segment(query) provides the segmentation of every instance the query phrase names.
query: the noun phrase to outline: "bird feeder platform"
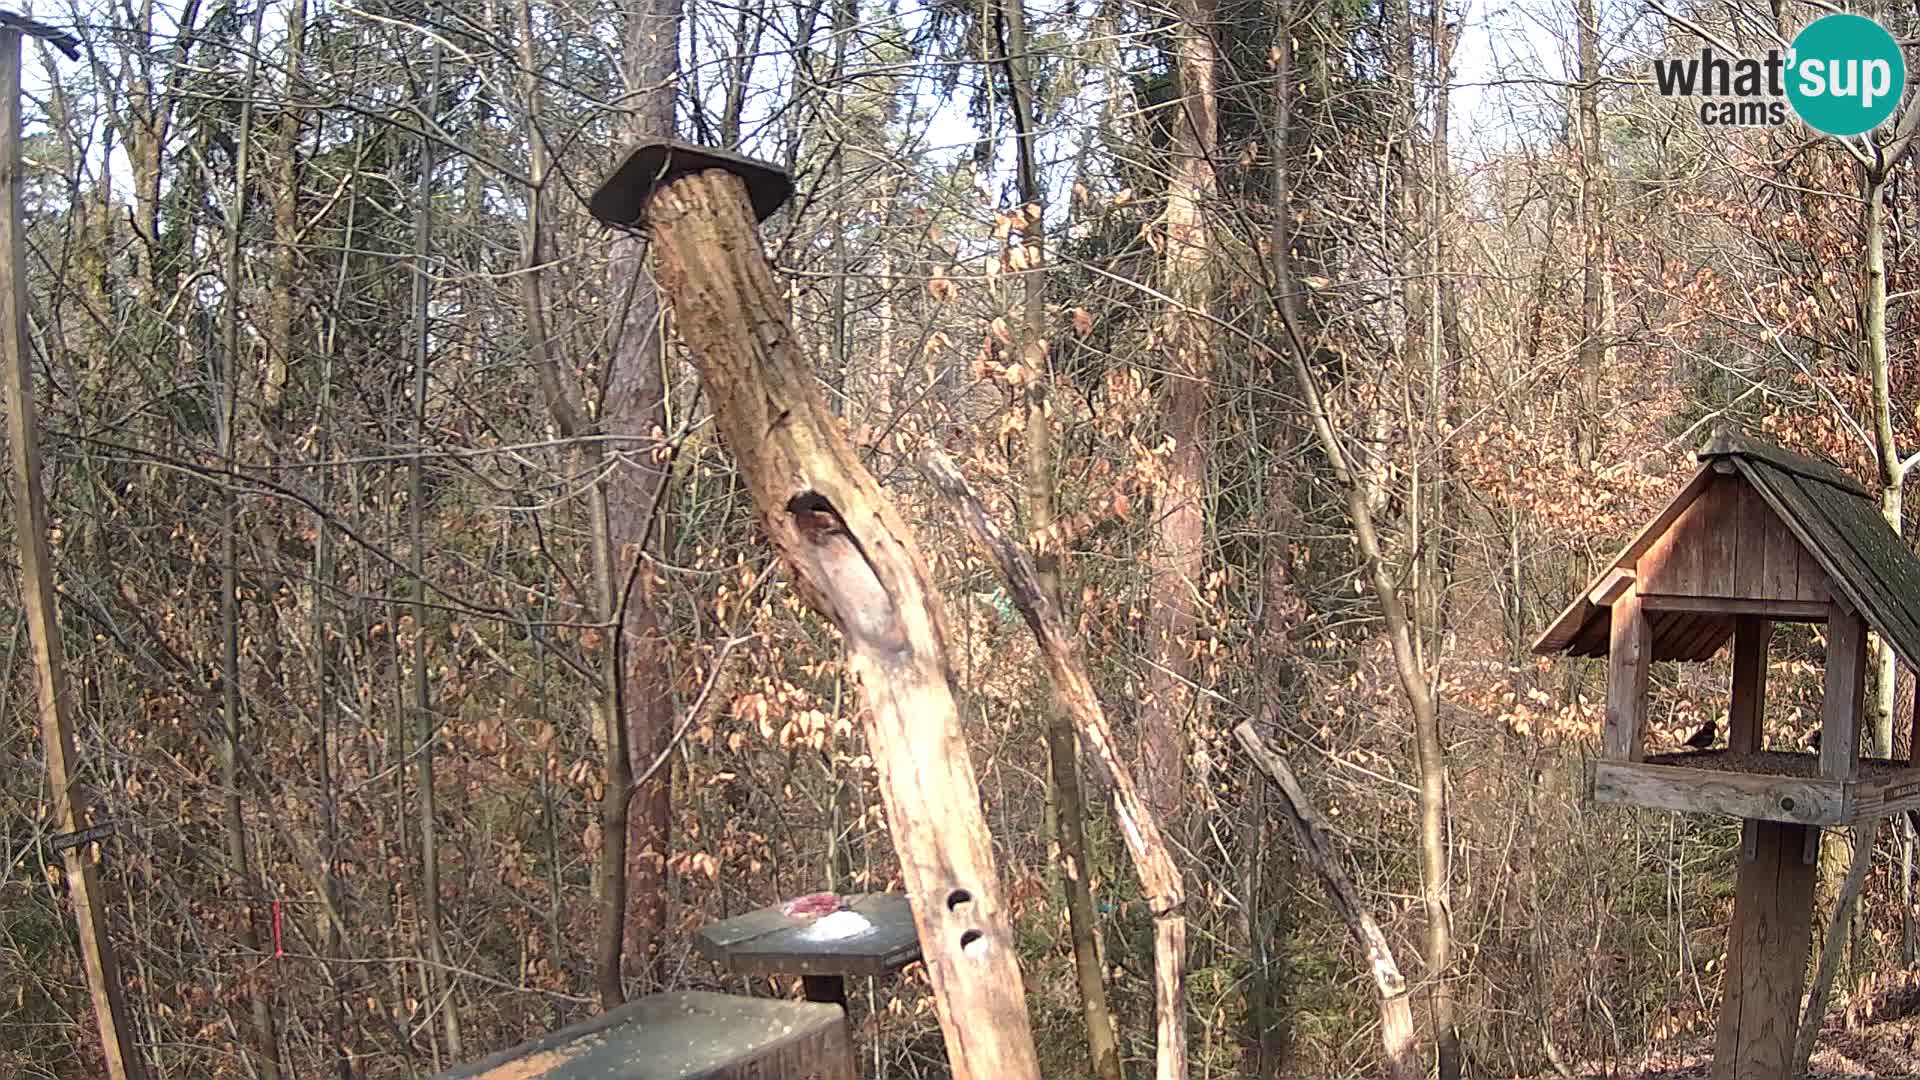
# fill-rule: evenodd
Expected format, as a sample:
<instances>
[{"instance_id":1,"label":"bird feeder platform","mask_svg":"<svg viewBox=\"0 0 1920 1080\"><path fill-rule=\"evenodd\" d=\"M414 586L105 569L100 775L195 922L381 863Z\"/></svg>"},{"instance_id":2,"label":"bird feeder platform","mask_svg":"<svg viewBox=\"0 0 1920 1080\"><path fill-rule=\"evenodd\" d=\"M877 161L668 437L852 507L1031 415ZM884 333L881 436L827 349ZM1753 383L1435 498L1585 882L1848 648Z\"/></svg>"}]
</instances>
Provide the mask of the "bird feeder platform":
<instances>
[{"instance_id":1,"label":"bird feeder platform","mask_svg":"<svg viewBox=\"0 0 1920 1080\"><path fill-rule=\"evenodd\" d=\"M1780 751L1739 752L1716 750L1647 756L1642 762L1595 761L1591 764L1589 794L1595 804L1735 816L1739 818L1831 827L1853 825L1909 809L1920 809L1920 772L1910 769L1906 760L1859 758L1856 780L1833 780L1821 776L1818 755Z\"/></svg>"},{"instance_id":2,"label":"bird feeder platform","mask_svg":"<svg viewBox=\"0 0 1920 1080\"><path fill-rule=\"evenodd\" d=\"M699 952L732 973L753 976L801 975L807 1000L845 1005L844 979L848 976L887 977L921 958L921 946L907 896L895 892L840 897L838 910L790 913L800 902L772 905L703 928L694 939Z\"/></svg>"},{"instance_id":3,"label":"bird feeder platform","mask_svg":"<svg viewBox=\"0 0 1920 1080\"><path fill-rule=\"evenodd\" d=\"M1862 484L1836 466L1769 445L1721 433L1699 452L1701 467L1671 501L1534 643L1536 653L1607 658L1607 697L1600 758L1590 765L1589 791L1592 803L1743 818L1741 853L1712 1080L1788 1080L1811 931L1815 870L1823 827L1871 824L1886 815L1920 807L1920 770L1908 761L1861 757L1869 629L1910 668L1920 659L1920 563ZM1649 668L1654 660L1705 661L1731 643L1733 660L1726 750L1711 749L1718 732L1713 720L1691 741L1698 752L1647 753ZM1767 749L1765 726L1767 652L1773 626L1782 622L1824 624L1826 655L1817 755ZM1920 727L1909 745L1920 749Z\"/></svg>"}]
</instances>

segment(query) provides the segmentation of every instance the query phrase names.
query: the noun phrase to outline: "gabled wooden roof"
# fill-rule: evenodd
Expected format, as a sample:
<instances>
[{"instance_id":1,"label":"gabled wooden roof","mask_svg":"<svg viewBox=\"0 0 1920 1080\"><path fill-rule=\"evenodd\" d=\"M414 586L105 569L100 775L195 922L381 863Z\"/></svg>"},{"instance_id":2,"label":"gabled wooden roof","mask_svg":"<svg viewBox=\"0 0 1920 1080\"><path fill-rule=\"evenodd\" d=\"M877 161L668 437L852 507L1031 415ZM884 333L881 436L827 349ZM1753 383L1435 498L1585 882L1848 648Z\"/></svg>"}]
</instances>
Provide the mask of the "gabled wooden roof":
<instances>
[{"instance_id":1,"label":"gabled wooden roof","mask_svg":"<svg viewBox=\"0 0 1920 1080\"><path fill-rule=\"evenodd\" d=\"M1858 611L1911 668L1920 664L1920 561L1883 519L1878 506L1861 483L1834 465L1753 440L1719 433L1698 453L1703 466L1658 516L1618 554L1607 569L1565 609L1533 645L1535 653L1606 656L1610 642L1610 602L1596 602L1608 584L1653 548L1731 463L1734 474L1744 479L1822 570L1835 597ZM1731 616L1699 610L1652 612L1653 659L1706 659L1718 651L1733 627ZM1742 543L1742 525L1725 524L1734 544Z\"/></svg>"}]
</instances>

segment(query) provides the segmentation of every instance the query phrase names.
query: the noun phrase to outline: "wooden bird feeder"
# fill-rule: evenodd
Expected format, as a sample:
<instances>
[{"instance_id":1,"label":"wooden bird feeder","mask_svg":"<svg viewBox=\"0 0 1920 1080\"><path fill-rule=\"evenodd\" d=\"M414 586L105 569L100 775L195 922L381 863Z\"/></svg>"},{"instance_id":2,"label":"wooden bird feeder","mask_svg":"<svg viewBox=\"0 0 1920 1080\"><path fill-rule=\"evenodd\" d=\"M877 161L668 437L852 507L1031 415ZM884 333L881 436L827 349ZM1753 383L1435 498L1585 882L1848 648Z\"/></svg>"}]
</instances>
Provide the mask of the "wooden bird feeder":
<instances>
[{"instance_id":1,"label":"wooden bird feeder","mask_svg":"<svg viewBox=\"0 0 1920 1080\"><path fill-rule=\"evenodd\" d=\"M1858 481L1831 464L1723 433L1698 453L1702 466L1677 495L1537 640L1534 652L1608 658L1607 698L1601 757L1590 766L1590 796L1595 803L1744 818L1742 857L1713 1075L1716 1080L1787 1077L1809 944L1820 827L1861 824L1920 805L1920 774L1913 762L1859 757L1870 627L1911 668L1920 656L1920 564ZM1647 754L1648 670L1654 660L1705 661L1733 642L1728 749ZM1767 749L1764 701L1768 640L1777 622L1824 623L1827 645L1818 754Z\"/></svg>"}]
</instances>

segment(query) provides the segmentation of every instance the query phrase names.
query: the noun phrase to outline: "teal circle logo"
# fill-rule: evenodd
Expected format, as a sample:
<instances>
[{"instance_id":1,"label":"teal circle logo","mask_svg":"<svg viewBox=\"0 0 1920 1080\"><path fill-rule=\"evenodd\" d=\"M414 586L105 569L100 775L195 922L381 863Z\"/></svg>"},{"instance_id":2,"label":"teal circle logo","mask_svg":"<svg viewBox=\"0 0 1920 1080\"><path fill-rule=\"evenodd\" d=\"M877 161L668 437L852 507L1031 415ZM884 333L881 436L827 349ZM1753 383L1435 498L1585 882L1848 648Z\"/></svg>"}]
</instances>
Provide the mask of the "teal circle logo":
<instances>
[{"instance_id":1,"label":"teal circle logo","mask_svg":"<svg viewBox=\"0 0 1920 1080\"><path fill-rule=\"evenodd\" d=\"M1852 14L1831 14L1809 23L1794 39L1786 92L1795 111L1811 128L1829 135L1844 137L1867 133L1887 121L1898 106L1905 88L1906 68L1898 43L1886 29L1872 19Z\"/></svg>"}]
</instances>

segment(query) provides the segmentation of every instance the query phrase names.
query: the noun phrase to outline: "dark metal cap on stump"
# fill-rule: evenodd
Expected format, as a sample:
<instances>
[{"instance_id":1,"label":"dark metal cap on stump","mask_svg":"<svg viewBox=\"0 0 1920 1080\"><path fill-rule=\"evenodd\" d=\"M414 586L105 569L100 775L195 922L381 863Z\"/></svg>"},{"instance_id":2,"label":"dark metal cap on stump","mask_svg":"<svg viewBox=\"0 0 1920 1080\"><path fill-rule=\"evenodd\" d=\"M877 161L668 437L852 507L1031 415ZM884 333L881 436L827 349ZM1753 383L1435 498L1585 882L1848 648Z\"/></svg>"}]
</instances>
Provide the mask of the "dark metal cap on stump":
<instances>
[{"instance_id":1,"label":"dark metal cap on stump","mask_svg":"<svg viewBox=\"0 0 1920 1080\"><path fill-rule=\"evenodd\" d=\"M711 169L726 171L743 179L757 220L764 222L790 199L794 185L788 172L774 165L731 152L702 147L672 139L661 139L639 145L621 166L592 196L588 208L598 220L616 227L634 229L645 228L647 201L658 187L681 176Z\"/></svg>"}]
</instances>

